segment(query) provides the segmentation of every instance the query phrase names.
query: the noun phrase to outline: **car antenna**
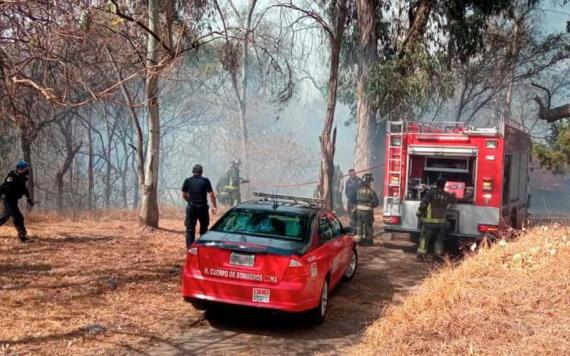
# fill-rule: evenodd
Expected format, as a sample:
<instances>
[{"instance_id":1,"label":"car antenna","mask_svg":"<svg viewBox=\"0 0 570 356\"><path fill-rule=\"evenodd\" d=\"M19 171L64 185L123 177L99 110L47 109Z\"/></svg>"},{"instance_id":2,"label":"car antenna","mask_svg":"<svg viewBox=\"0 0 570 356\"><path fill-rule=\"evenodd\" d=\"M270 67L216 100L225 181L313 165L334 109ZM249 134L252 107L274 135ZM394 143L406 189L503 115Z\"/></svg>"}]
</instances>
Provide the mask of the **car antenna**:
<instances>
[{"instance_id":1,"label":"car antenna","mask_svg":"<svg viewBox=\"0 0 570 356\"><path fill-rule=\"evenodd\" d=\"M274 200L273 203L273 208L275 211L278 207L278 205L277 196L274 191L272 195L272 196Z\"/></svg>"}]
</instances>

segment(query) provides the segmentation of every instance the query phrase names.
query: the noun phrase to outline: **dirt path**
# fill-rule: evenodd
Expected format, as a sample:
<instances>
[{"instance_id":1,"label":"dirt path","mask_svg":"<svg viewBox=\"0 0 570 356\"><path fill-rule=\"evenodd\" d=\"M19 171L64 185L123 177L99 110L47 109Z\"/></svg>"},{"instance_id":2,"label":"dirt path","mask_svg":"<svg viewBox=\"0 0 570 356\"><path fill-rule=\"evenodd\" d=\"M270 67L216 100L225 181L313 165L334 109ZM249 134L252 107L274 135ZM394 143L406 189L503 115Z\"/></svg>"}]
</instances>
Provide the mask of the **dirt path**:
<instances>
[{"instance_id":1,"label":"dirt path","mask_svg":"<svg viewBox=\"0 0 570 356\"><path fill-rule=\"evenodd\" d=\"M372 247L360 248L360 265L355 278L349 283L340 285L330 299L330 307L326 321L320 326L308 326L304 318L287 315L278 315L261 312L254 312L250 309L243 310L227 309L206 312L179 337L167 342L159 342L155 347L139 351L156 355L211 354L249 354L253 351L263 354L325 354L340 353L343 349L357 342L368 325L380 316L384 307L388 304L400 302L403 296L428 274L428 270L426 266L415 261L414 246L408 242L398 241L384 241Z\"/></svg>"}]
</instances>

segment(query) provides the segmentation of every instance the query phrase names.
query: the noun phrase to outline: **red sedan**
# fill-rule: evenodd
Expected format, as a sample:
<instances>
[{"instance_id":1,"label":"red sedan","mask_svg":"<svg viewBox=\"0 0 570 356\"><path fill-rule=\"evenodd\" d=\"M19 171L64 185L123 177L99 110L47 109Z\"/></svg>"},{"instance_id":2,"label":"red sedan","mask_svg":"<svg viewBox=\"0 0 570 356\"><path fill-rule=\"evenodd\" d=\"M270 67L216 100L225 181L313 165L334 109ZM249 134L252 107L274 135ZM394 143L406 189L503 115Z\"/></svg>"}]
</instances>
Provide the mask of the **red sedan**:
<instances>
[{"instance_id":1,"label":"red sedan","mask_svg":"<svg viewBox=\"0 0 570 356\"><path fill-rule=\"evenodd\" d=\"M209 231L193 244L188 252L182 275L182 293L185 299L201 309L213 302L279 310L289 312L310 312L315 321L323 321L326 314L329 292L341 282L352 279L357 269L358 256L352 230L343 228L337 217L330 211L323 209L312 199L297 198L271 195L271 200L265 194L263 199L243 203L228 211Z\"/></svg>"}]
</instances>

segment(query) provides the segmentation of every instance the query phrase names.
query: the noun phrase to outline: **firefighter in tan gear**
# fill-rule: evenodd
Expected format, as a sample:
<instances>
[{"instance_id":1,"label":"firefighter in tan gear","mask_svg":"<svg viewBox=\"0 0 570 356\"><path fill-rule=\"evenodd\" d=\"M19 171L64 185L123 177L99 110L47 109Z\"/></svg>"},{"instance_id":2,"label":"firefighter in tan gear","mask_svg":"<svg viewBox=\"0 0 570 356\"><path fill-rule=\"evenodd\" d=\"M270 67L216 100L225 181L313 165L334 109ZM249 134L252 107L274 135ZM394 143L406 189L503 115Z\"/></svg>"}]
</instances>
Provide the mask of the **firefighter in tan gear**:
<instances>
[{"instance_id":1,"label":"firefighter in tan gear","mask_svg":"<svg viewBox=\"0 0 570 356\"><path fill-rule=\"evenodd\" d=\"M357 235L360 239L360 243L363 245L373 245L373 236L374 208L379 205L379 201L376 192L369 186L374 179L371 173L365 173L362 179L362 185L356 190L356 207L357 229Z\"/></svg>"},{"instance_id":2,"label":"firefighter in tan gear","mask_svg":"<svg viewBox=\"0 0 570 356\"><path fill-rule=\"evenodd\" d=\"M249 181L240 177L240 168L241 162L239 159L231 161L230 167L218 182L216 188L220 199L220 203L230 207L234 206L241 203L241 194L240 185L243 183L248 183Z\"/></svg>"},{"instance_id":3,"label":"firefighter in tan gear","mask_svg":"<svg viewBox=\"0 0 570 356\"><path fill-rule=\"evenodd\" d=\"M437 258L442 258L444 251L444 243L447 233L447 223L446 216L449 206L456 201L455 194L449 193L444 190L446 182L443 178L439 178L436 183L436 187L428 191L422 199L416 216L421 219L421 233L417 251L417 257L421 260L425 259L430 243L435 237L434 246L434 253Z\"/></svg>"}]
</instances>

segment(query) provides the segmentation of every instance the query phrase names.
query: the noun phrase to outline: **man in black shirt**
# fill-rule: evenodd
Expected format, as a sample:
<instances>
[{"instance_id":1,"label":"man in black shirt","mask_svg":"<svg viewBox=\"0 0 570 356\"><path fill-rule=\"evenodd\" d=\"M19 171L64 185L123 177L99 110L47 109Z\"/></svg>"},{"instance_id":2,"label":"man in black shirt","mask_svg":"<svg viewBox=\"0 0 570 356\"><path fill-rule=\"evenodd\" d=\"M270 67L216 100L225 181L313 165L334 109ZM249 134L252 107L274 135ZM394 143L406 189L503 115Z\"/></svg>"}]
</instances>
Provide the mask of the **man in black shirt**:
<instances>
[{"instance_id":1,"label":"man in black shirt","mask_svg":"<svg viewBox=\"0 0 570 356\"><path fill-rule=\"evenodd\" d=\"M215 215L217 212L217 206L216 197L209 179L202 176L203 170L202 166L198 164L193 167L193 176L185 180L182 187L182 198L188 202L186 210L186 217L185 221L186 229L186 245L188 250L195 239L196 222L200 221L200 235L202 235L208 230L209 222L209 209L207 195L209 194L213 207L211 213Z\"/></svg>"},{"instance_id":2,"label":"man in black shirt","mask_svg":"<svg viewBox=\"0 0 570 356\"><path fill-rule=\"evenodd\" d=\"M0 218L0 226L7 222L10 217L12 217L14 225L16 228L21 242L28 242L27 233L24 222L24 218L18 206L18 202L24 195L27 199L28 203L33 207L34 203L26 186L27 176L29 172L29 165L25 160L20 160L17 165L15 170L10 172L6 177L3 183L0 187L0 198L3 198L4 211Z\"/></svg>"}]
</instances>

